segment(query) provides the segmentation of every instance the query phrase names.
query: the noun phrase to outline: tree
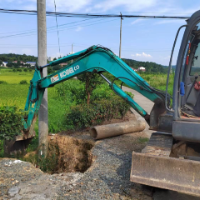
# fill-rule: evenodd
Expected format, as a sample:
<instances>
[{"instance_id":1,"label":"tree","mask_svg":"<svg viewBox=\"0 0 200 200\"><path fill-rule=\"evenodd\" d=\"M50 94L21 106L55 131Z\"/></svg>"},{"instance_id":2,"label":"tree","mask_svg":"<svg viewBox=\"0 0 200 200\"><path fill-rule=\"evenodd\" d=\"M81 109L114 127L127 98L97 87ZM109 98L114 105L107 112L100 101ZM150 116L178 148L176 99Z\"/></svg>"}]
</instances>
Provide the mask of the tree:
<instances>
[{"instance_id":1,"label":"tree","mask_svg":"<svg viewBox=\"0 0 200 200\"><path fill-rule=\"evenodd\" d=\"M83 74L78 76L78 79L83 82L85 83L85 91L87 98L87 103L89 106L90 102L90 97L92 93L92 91L96 88L97 84L99 84L103 82L102 80L97 73L95 73L87 72Z\"/></svg>"}]
</instances>

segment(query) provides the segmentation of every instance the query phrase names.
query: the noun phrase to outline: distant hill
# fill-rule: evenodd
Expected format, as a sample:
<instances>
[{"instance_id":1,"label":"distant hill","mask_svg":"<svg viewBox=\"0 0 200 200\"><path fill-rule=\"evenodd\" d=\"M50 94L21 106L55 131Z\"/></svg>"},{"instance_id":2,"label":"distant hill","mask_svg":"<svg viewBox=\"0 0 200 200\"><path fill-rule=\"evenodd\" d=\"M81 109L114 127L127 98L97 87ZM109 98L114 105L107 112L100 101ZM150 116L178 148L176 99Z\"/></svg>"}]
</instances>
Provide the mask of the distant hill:
<instances>
[{"instance_id":1,"label":"distant hill","mask_svg":"<svg viewBox=\"0 0 200 200\"><path fill-rule=\"evenodd\" d=\"M147 62L137 61L135 60L122 58L123 61L132 68L137 69L142 66L146 68L146 72L149 73L167 73L167 66L165 66L152 62Z\"/></svg>"},{"instance_id":2,"label":"distant hill","mask_svg":"<svg viewBox=\"0 0 200 200\"><path fill-rule=\"evenodd\" d=\"M142 66L146 68L146 72L149 73L167 73L167 66L165 66L152 62L143 62L130 59L128 59L122 58L122 60L128 64L131 67L135 69L137 69ZM7 54L0 54L0 61L5 61L9 62L18 61L29 62L27 61L37 62L37 57L29 55L23 54L23 55L11 53Z\"/></svg>"},{"instance_id":3,"label":"distant hill","mask_svg":"<svg viewBox=\"0 0 200 200\"><path fill-rule=\"evenodd\" d=\"M0 54L0 61L4 61L8 62L19 61L27 62L30 61L35 62L37 61L37 57L24 54L23 55L10 53L8 54Z\"/></svg>"}]
</instances>

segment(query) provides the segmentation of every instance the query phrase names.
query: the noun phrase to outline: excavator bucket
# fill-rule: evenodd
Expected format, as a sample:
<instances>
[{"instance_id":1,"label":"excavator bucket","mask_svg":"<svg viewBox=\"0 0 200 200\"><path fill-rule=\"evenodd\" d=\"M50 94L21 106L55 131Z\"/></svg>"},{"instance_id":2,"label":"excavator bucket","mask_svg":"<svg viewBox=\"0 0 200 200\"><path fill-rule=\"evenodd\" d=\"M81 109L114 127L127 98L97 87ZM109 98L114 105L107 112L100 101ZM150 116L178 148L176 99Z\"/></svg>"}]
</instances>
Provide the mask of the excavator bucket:
<instances>
[{"instance_id":1,"label":"excavator bucket","mask_svg":"<svg viewBox=\"0 0 200 200\"><path fill-rule=\"evenodd\" d=\"M149 151L143 151L143 153L139 153L133 152L132 155L132 162L131 173L130 178L131 182L135 182L141 184L147 185L160 188L167 189L183 193L186 193L191 195L200 196L200 162L196 161L189 160L169 157L166 153L161 155L155 154L150 153L149 149L153 149L158 151L158 148L154 146L154 147L147 145ZM169 139L168 142L169 145ZM155 139L155 134L154 137Z\"/></svg>"},{"instance_id":2,"label":"excavator bucket","mask_svg":"<svg viewBox=\"0 0 200 200\"><path fill-rule=\"evenodd\" d=\"M25 154L26 152L26 150L31 141L35 136L34 126L36 122L36 117L33 118L32 124L30 128L27 132L21 130L22 134L17 136L12 140L5 140L4 143L4 154L5 156L9 156L13 154Z\"/></svg>"}]
</instances>

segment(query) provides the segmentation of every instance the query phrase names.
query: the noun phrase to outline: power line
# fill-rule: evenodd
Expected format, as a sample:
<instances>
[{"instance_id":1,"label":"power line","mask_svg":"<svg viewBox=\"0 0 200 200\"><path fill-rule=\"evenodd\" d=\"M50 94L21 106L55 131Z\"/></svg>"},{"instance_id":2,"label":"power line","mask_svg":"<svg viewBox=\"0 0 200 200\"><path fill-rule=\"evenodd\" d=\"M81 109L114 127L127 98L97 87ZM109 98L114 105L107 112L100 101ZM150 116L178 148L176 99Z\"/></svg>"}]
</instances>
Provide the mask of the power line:
<instances>
[{"instance_id":1,"label":"power line","mask_svg":"<svg viewBox=\"0 0 200 200\"><path fill-rule=\"evenodd\" d=\"M149 18L154 19L159 18L176 19L187 19L190 17L186 16L165 16L157 15L159 16L153 15L125 15L107 14L89 14L71 13L57 12L53 12L47 11L46 14L48 16L55 16L55 15L59 17L74 17L91 18L100 18L98 17L105 18L110 18L108 17L115 18L122 18L120 17L127 18ZM37 11L35 10L18 10L4 9L0 9L0 12L3 13L18 14L33 15L37 15Z\"/></svg>"},{"instance_id":2,"label":"power line","mask_svg":"<svg viewBox=\"0 0 200 200\"><path fill-rule=\"evenodd\" d=\"M96 20L94 23L90 24L79 23L77 22L78 24L71 25L69 26L64 25L66 24L60 25L58 25L58 27L63 26L66 26L66 27L62 29L59 29L59 31L64 31L66 29L68 30L73 29L79 25L82 25L80 26L85 27L101 23L101 22L98 21L101 21L105 19L98 19L100 20ZM22 32L15 34L3 36L0 36L0 39L12 37L19 36L26 36L35 35L36 33L36 28L35 30L31 29L34 31L28 31ZM47 31L50 32L55 32L56 26L51 27L53 28L47 28ZM85 19L87 20L82 20L79 22L85 21L90 19ZM113 21L115 20L111 20L109 21L105 21L108 22ZM68 24L72 24L73 23L68 23ZM95 23L97 22L99 22L99 23Z\"/></svg>"},{"instance_id":3,"label":"power line","mask_svg":"<svg viewBox=\"0 0 200 200\"><path fill-rule=\"evenodd\" d=\"M31 29L29 30L17 32L16 31L8 32L4 32L0 33L0 35L4 34L15 33L23 33L33 31L37 31L37 29ZM86 19L79 21L81 20L75 21L71 21L73 22L66 23L59 25L59 27L64 26L71 24L74 24L89 20L93 19L91 18L92 19L88 18L90 19ZM57 26L51 26L47 28L48 30L53 29L57 28L55 27Z\"/></svg>"}]
</instances>

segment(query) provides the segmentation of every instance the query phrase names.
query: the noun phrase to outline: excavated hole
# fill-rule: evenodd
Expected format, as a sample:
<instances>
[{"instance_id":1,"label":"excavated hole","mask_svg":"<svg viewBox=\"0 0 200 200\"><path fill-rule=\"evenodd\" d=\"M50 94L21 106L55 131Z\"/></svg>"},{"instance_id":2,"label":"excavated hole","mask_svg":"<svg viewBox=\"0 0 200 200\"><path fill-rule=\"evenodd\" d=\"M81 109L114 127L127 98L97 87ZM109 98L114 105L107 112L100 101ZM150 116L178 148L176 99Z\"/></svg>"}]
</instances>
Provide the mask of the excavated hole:
<instances>
[{"instance_id":1,"label":"excavated hole","mask_svg":"<svg viewBox=\"0 0 200 200\"><path fill-rule=\"evenodd\" d=\"M67 136L55 135L53 136L49 136L48 141L49 139L48 150L48 154L45 160L39 159L37 155L37 152L32 152L28 154L24 157L25 160L31 162L42 170L42 171L47 172L53 174L53 173L70 172L84 172L91 166L93 158L91 151L92 147L94 146L94 142L86 140L78 139L71 137Z\"/></svg>"}]
</instances>

